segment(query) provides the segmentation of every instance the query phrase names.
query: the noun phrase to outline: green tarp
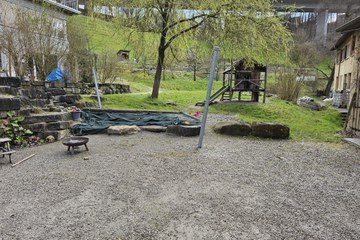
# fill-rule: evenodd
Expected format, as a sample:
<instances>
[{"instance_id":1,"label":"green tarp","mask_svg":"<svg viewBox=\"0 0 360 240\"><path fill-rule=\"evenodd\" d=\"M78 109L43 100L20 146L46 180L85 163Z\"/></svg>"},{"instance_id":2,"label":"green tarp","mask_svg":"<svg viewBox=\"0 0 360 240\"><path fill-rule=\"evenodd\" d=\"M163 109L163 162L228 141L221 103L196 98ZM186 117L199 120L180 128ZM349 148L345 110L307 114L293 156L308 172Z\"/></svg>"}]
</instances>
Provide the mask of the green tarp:
<instances>
[{"instance_id":1,"label":"green tarp","mask_svg":"<svg viewBox=\"0 0 360 240\"><path fill-rule=\"evenodd\" d=\"M200 123L198 119L184 113L175 113L153 112L121 112L113 111L84 109L82 112L82 117L83 121L79 124L73 126L72 131L74 135L81 135L94 134L102 132L106 129L111 126L118 125L132 125L143 126L154 125L165 126L183 124L193 125L197 125Z\"/></svg>"}]
</instances>

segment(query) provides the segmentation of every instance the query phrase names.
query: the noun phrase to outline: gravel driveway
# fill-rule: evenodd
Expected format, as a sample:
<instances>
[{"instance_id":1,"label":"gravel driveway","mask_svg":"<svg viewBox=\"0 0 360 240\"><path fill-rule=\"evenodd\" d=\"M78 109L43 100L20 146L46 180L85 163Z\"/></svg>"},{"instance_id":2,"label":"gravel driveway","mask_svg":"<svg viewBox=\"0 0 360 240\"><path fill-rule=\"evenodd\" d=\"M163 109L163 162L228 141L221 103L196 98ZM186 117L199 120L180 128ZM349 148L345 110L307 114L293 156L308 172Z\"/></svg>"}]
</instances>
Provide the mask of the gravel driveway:
<instances>
[{"instance_id":1,"label":"gravel driveway","mask_svg":"<svg viewBox=\"0 0 360 240\"><path fill-rule=\"evenodd\" d=\"M5 159L0 159L0 239L173 239L360 239L360 149L346 144L324 144L305 142L263 140L215 135L208 125L202 149L196 150L198 138L186 138L156 133L142 132L136 135L124 136L92 135L88 145L90 152L84 152L82 147L72 156L60 142L21 150L12 157L17 161L33 153L38 155L12 169Z\"/></svg>"}]
</instances>

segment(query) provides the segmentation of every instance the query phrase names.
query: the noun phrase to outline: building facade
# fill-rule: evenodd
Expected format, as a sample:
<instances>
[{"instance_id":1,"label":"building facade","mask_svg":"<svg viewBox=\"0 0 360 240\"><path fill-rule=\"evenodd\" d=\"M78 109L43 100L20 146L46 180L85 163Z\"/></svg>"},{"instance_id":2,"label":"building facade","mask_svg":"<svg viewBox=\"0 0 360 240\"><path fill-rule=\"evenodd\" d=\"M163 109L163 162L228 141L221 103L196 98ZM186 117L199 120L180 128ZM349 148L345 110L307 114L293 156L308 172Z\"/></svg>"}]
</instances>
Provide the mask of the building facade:
<instances>
[{"instance_id":1,"label":"building facade","mask_svg":"<svg viewBox=\"0 0 360 240\"><path fill-rule=\"evenodd\" d=\"M46 0L41 1L27 0L0 0L0 76L6 75L9 76L17 76L25 79L34 80L38 79L43 80L45 74L48 74L48 69L57 66L61 60L62 54L67 51L68 43L66 33L66 24L68 16L81 13L75 8L69 6L71 6L77 6L77 0L60 1ZM22 15L26 17L21 19ZM64 4L72 4L68 6Z\"/></svg>"},{"instance_id":2,"label":"building facade","mask_svg":"<svg viewBox=\"0 0 360 240\"><path fill-rule=\"evenodd\" d=\"M348 116L345 124L346 129L360 135L360 17L358 17L337 29L342 35L336 43L333 49L337 51L333 88L334 105L340 107L346 107L348 110Z\"/></svg>"}]
</instances>

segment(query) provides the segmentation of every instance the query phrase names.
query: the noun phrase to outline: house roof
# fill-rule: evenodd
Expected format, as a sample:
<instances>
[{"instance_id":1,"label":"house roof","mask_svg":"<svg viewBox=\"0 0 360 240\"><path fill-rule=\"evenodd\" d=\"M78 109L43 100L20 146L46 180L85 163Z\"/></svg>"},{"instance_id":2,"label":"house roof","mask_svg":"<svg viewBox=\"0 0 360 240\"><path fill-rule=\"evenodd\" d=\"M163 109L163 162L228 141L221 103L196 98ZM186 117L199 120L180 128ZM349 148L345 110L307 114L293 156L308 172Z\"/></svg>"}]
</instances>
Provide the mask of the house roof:
<instances>
[{"instance_id":1,"label":"house roof","mask_svg":"<svg viewBox=\"0 0 360 240\"><path fill-rule=\"evenodd\" d=\"M335 44L331 49L331 50L335 50L339 48L352 34L352 32L349 32L345 33L339 38Z\"/></svg>"},{"instance_id":2,"label":"house roof","mask_svg":"<svg viewBox=\"0 0 360 240\"><path fill-rule=\"evenodd\" d=\"M355 31L360 29L360 16L348 22L336 29L336 32L340 32L342 33Z\"/></svg>"},{"instance_id":3,"label":"house roof","mask_svg":"<svg viewBox=\"0 0 360 240\"><path fill-rule=\"evenodd\" d=\"M332 50L338 49L352 34L354 32L358 30L360 30L360 17L358 17L348 22L336 29L336 32L338 32L342 33L342 35L331 49Z\"/></svg>"}]
</instances>

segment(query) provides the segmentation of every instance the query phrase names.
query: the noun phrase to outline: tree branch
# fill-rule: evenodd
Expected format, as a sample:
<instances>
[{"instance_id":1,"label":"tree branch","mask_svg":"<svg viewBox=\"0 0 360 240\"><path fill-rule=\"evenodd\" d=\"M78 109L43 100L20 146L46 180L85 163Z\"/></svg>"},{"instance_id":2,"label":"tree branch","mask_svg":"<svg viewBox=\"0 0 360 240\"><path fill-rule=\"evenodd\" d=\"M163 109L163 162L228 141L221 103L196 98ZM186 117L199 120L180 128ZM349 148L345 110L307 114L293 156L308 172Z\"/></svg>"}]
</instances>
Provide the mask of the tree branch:
<instances>
[{"instance_id":1,"label":"tree branch","mask_svg":"<svg viewBox=\"0 0 360 240\"><path fill-rule=\"evenodd\" d=\"M194 29L195 29L201 25L202 25L205 20L209 18L215 18L216 16L215 12L214 14L211 15L207 15L207 18L202 19L200 22L192 26L177 33L172 36L167 42L164 47L165 47L165 49L169 47L172 42L173 41L178 37Z\"/></svg>"}]
</instances>

